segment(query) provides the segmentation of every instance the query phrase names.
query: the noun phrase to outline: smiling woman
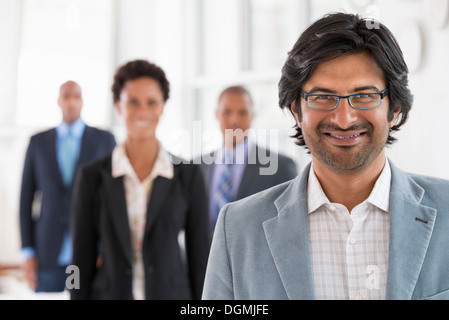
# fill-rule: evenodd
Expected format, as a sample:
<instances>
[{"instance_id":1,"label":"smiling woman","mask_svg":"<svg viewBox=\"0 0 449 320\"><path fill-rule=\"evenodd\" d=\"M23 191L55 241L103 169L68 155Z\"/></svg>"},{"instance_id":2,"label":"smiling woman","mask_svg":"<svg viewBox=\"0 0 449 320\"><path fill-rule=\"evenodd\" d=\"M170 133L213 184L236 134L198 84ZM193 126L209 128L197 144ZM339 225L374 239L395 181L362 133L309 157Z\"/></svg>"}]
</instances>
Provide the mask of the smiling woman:
<instances>
[{"instance_id":1,"label":"smiling woman","mask_svg":"<svg viewBox=\"0 0 449 320\"><path fill-rule=\"evenodd\" d=\"M75 186L72 212L73 248L73 264L80 268L80 288L71 290L71 299L200 299L210 243L209 219L205 185L198 166L179 161L171 162L172 157L156 137L156 130L166 102L169 97L169 83L163 70L158 66L145 60L134 60L123 65L116 72L112 88L114 103L126 126L126 139L107 157L82 168Z\"/></svg>"}]
</instances>

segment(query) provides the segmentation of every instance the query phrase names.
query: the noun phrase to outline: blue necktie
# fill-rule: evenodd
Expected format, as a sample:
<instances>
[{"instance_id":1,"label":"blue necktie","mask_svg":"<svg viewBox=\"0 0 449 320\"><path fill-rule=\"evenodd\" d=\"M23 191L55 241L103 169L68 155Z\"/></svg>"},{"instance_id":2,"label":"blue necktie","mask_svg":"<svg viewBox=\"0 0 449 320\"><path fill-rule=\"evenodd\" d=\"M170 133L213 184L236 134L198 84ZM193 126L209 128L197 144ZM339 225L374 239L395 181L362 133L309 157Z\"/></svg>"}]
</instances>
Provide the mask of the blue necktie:
<instances>
[{"instance_id":1,"label":"blue necktie","mask_svg":"<svg viewBox=\"0 0 449 320\"><path fill-rule=\"evenodd\" d=\"M63 155L62 172L63 181L66 186L70 185L72 181L76 162L75 147L76 144L74 135L73 135L71 126L68 130L61 147L61 151Z\"/></svg>"},{"instance_id":2,"label":"blue necktie","mask_svg":"<svg viewBox=\"0 0 449 320\"><path fill-rule=\"evenodd\" d=\"M74 172L77 158L75 153L76 141L70 126L62 144L60 152L62 153L62 168L61 168L63 180L65 186L70 186L72 182ZM65 232L61 250L58 260L59 265L66 266L70 264L72 255L72 245L71 238L68 232Z\"/></svg>"},{"instance_id":3,"label":"blue necktie","mask_svg":"<svg viewBox=\"0 0 449 320\"><path fill-rule=\"evenodd\" d=\"M224 163L221 167L221 173L219 179L218 188L214 196L213 200L215 204L214 207L215 210L213 214L215 214L211 218L212 225L214 228L220 211L223 206L232 200L232 166L231 161L227 160L225 165Z\"/></svg>"}]
</instances>

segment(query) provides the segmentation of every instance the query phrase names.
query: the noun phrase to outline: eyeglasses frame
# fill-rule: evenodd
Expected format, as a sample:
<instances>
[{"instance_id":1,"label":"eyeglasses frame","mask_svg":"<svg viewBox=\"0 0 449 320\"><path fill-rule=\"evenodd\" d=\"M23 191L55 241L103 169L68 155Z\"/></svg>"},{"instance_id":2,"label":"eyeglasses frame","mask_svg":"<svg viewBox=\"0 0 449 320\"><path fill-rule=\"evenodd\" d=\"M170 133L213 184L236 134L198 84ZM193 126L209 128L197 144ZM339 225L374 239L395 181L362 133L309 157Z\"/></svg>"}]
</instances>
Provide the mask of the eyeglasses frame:
<instances>
[{"instance_id":1,"label":"eyeglasses frame","mask_svg":"<svg viewBox=\"0 0 449 320\"><path fill-rule=\"evenodd\" d=\"M377 108L382 104L382 100L387 96L389 92L388 88L381 92L365 92L359 93L343 96L332 94L307 94L301 90L300 91L300 96L306 101L307 105L310 109L321 111L331 111L337 109L341 100L344 99L348 99L348 102L350 106L354 109L359 110L368 110ZM354 96L360 95L361 94L376 94L380 95L380 102L378 106L367 108L358 108L353 106L350 98ZM308 98L315 96L321 96L336 97L337 99L337 103L335 107L330 109L324 109L312 108L309 104Z\"/></svg>"}]
</instances>

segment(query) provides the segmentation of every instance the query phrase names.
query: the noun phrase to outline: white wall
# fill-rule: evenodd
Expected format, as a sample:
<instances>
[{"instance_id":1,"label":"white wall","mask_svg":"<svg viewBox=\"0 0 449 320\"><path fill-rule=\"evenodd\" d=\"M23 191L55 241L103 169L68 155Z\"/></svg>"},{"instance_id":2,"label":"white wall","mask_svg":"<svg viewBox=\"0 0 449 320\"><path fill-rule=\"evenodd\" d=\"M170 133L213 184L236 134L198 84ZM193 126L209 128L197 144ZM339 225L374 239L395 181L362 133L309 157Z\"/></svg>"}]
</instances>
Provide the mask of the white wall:
<instances>
[{"instance_id":1,"label":"white wall","mask_svg":"<svg viewBox=\"0 0 449 320\"><path fill-rule=\"evenodd\" d=\"M449 25L448 1L392 1L384 0L379 2L381 18L386 25L391 25L391 29L397 36L411 70L410 77L410 86L415 99L409 120L398 135L398 143L389 148L388 153L398 166L412 172L440 177L449 179L449 145L446 140L449 115ZM444 25L439 24L438 17L442 13L446 15ZM422 49L421 61L416 63L419 53ZM420 36L416 33L421 31L421 41ZM401 12L407 12L407 14L398 14ZM422 41L422 48L418 45Z\"/></svg>"}]
</instances>

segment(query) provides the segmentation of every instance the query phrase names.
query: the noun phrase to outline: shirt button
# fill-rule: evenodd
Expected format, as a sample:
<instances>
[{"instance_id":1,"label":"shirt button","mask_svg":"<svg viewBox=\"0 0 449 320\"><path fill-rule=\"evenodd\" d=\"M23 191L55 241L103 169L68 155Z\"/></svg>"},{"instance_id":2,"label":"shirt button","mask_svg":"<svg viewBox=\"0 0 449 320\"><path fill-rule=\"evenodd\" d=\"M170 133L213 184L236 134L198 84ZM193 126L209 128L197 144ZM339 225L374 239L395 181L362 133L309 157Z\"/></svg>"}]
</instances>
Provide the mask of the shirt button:
<instances>
[{"instance_id":1,"label":"shirt button","mask_svg":"<svg viewBox=\"0 0 449 320\"><path fill-rule=\"evenodd\" d=\"M356 294L354 298L356 299L354 300L362 300L362 296L360 294Z\"/></svg>"},{"instance_id":2,"label":"shirt button","mask_svg":"<svg viewBox=\"0 0 449 320\"><path fill-rule=\"evenodd\" d=\"M355 243L356 245L357 240L354 238L350 238L349 240L350 244L354 245Z\"/></svg>"}]
</instances>

